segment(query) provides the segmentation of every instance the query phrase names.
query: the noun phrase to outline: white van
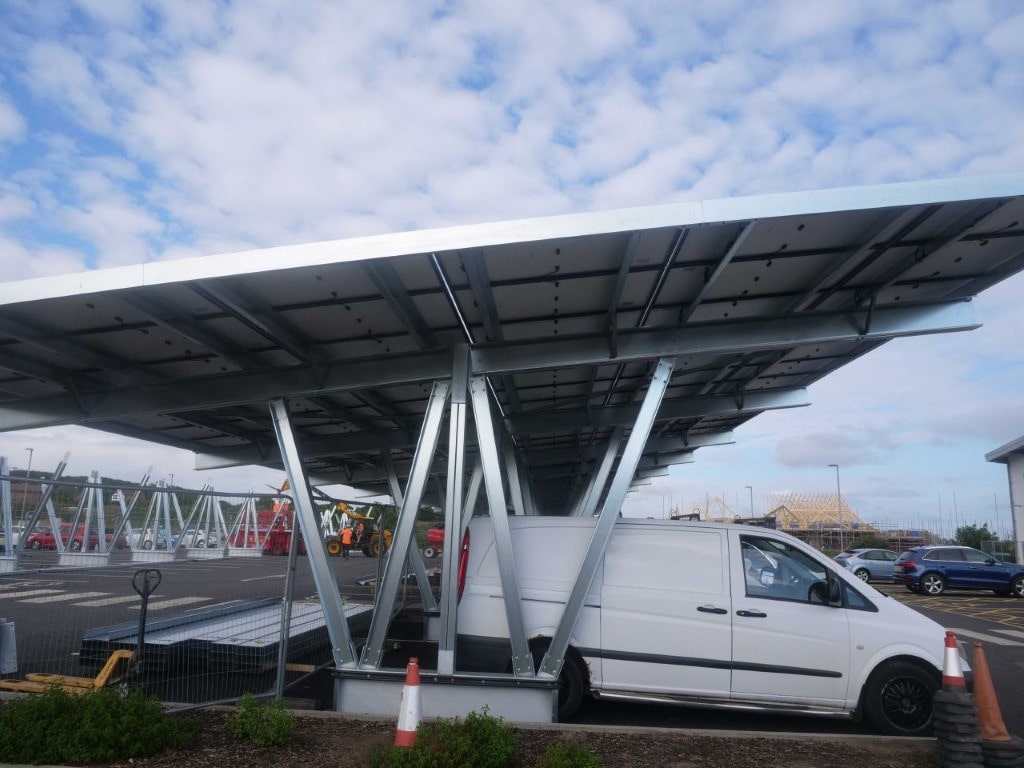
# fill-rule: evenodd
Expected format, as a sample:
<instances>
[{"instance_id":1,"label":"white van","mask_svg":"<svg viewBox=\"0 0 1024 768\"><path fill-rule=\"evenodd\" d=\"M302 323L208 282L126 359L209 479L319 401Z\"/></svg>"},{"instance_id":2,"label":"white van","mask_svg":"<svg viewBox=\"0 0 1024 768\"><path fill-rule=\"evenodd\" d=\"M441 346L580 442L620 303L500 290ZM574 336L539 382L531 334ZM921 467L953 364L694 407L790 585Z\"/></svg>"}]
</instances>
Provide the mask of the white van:
<instances>
[{"instance_id":1,"label":"white van","mask_svg":"<svg viewBox=\"0 0 1024 768\"><path fill-rule=\"evenodd\" d=\"M945 631L941 626L856 578L818 551L783 532L751 526L619 518L570 641L560 678L559 719L571 717L585 693L602 698L840 716L866 716L877 729L887 734L920 735L930 732L933 695L941 681ZM556 629L595 526L595 519L519 516L509 518L527 636L537 663ZM491 520L477 517L469 524L467 570L458 615L457 667L467 671L510 671L511 652Z\"/></svg>"}]
</instances>

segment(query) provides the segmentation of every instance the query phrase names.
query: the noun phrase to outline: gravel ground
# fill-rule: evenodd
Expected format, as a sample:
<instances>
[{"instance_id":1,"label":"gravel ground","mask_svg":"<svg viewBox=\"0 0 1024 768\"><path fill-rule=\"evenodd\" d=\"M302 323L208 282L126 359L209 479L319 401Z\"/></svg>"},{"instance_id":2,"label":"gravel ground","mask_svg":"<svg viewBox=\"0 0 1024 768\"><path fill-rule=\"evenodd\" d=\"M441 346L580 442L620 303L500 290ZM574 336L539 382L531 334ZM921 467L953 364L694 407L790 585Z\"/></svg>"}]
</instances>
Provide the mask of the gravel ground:
<instances>
[{"instance_id":1,"label":"gravel ground","mask_svg":"<svg viewBox=\"0 0 1024 768\"><path fill-rule=\"evenodd\" d=\"M561 725L518 728L516 768L526 768L550 744L568 739L584 745L603 758L606 768L762 768L775 766L790 768L834 768L850 764L862 768L933 768L934 740L788 734L715 733L673 730ZM190 749L173 751L115 766L138 768L294 768L366 768L371 751L393 743L395 722L345 717L331 713L296 712L296 725L291 746L280 748L256 748L238 740L226 727L227 712L220 710L194 714L201 722L201 731Z\"/></svg>"}]
</instances>

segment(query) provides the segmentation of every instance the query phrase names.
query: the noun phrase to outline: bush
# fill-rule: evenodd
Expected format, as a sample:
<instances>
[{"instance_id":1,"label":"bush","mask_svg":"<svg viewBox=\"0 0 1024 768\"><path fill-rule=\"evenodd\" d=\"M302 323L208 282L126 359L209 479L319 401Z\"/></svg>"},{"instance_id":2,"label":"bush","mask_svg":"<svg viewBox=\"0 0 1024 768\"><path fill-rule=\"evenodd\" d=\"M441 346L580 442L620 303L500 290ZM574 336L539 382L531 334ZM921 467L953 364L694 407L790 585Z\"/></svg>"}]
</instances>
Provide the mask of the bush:
<instances>
[{"instance_id":1,"label":"bush","mask_svg":"<svg viewBox=\"0 0 1024 768\"><path fill-rule=\"evenodd\" d=\"M120 761L152 755L167 748L186 746L199 727L195 720L174 718L165 714L158 699L136 691L122 695L117 689L107 688L73 695L56 686L45 692L8 703L0 707L0 762L26 763L77 764Z\"/></svg>"},{"instance_id":2,"label":"bush","mask_svg":"<svg viewBox=\"0 0 1024 768\"><path fill-rule=\"evenodd\" d=\"M251 693L246 693L238 702L236 711L228 720L228 725L237 737L244 739L259 747L283 746L288 743L295 724L294 717L285 709L280 701L261 704L257 702Z\"/></svg>"},{"instance_id":3,"label":"bush","mask_svg":"<svg viewBox=\"0 0 1024 768\"><path fill-rule=\"evenodd\" d=\"M431 723L422 723L417 730L417 736L414 745L408 748L391 747L372 753L370 760L371 768L461 768L465 766L476 768L507 768L512 762L515 750L515 736L510 726L501 718L490 717L486 709L481 713L470 713L464 721L457 718L450 720L441 719Z\"/></svg>"},{"instance_id":4,"label":"bush","mask_svg":"<svg viewBox=\"0 0 1024 768\"><path fill-rule=\"evenodd\" d=\"M604 762L599 757L589 750L575 743L567 742L549 746L547 750L537 758L533 764L534 768L602 768Z\"/></svg>"}]
</instances>

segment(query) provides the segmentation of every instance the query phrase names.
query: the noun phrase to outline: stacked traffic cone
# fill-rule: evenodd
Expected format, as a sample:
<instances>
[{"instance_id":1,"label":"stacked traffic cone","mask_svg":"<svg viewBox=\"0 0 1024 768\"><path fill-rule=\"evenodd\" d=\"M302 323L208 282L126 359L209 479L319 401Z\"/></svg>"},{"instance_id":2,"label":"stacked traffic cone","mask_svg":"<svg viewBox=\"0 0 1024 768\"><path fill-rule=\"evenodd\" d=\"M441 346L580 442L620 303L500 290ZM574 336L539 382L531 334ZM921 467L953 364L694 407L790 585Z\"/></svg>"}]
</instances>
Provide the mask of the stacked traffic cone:
<instances>
[{"instance_id":1,"label":"stacked traffic cone","mask_svg":"<svg viewBox=\"0 0 1024 768\"><path fill-rule=\"evenodd\" d=\"M974 696L967 691L965 678L960 660L958 644L953 632L946 631L945 648L941 690L937 691L934 698L934 726L938 749L936 763L943 768L983 768L983 757L979 733L977 708Z\"/></svg>"},{"instance_id":2,"label":"stacked traffic cone","mask_svg":"<svg viewBox=\"0 0 1024 768\"><path fill-rule=\"evenodd\" d=\"M976 641L973 660L974 674L974 690L977 703L980 740L985 768L1015 768L1024 766L1024 740L1009 735L1003 720L982 645Z\"/></svg>"},{"instance_id":3,"label":"stacked traffic cone","mask_svg":"<svg viewBox=\"0 0 1024 768\"><path fill-rule=\"evenodd\" d=\"M405 682L400 705L396 735L394 744L398 747L410 747L414 744L420 716L420 700L419 695L420 683L418 658L412 657L408 662Z\"/></svg>"}]
</instances>

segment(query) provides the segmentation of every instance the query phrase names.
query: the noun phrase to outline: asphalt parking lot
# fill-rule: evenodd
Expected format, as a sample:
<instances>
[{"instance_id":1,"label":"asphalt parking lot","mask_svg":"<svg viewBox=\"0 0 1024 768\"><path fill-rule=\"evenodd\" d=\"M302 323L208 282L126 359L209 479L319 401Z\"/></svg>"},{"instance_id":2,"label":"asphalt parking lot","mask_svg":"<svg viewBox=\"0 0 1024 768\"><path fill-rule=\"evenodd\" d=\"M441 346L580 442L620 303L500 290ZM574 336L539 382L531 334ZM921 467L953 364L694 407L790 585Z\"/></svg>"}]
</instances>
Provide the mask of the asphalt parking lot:
<instances>
[{"instance_id":1,"label":"asphalt parking lot","mask_svg":"<svg viewBox=\"0 0 1024 768\"><path fill-rule=\"evenodd\" d=\"M234 558L219 560L181 560L160 564L131 563L129 552L116 552L108 567L85 569L54 569L56 553L25 553L25 572L0 576L0 615L16 622L20 654L32 665L35 656L74 658L83 629L138 620L138 597L131 587L131 577L140 567L161 569L162 580L148 607L150 618L232 600L282 596L288 558L280 557ZM1024 698L1024 601L983 592L949 592L937 598L910 593L902 587L878 582L872 585L953 630L969 650L975 641L983 642L1006 724L1012 733L1024 735L1024 710L1015 705ZM590 701L581 709L580 720L584 723L748 730L799 731L852 734L869 733L867 727L845 720L799 718L795 726L790 717ZM364 582L375 575L377 561L355 552L349 559L329 558L332 570L348 602L372 602L372 586ZM317 595L306 558L299 558L294 596L299 599ZM324 675L315 691L306 686L304 695L330 696L330 675ZM241 682L255 690L270 685L270 678L265 675Z\"/></svg>"}]
</instances>

